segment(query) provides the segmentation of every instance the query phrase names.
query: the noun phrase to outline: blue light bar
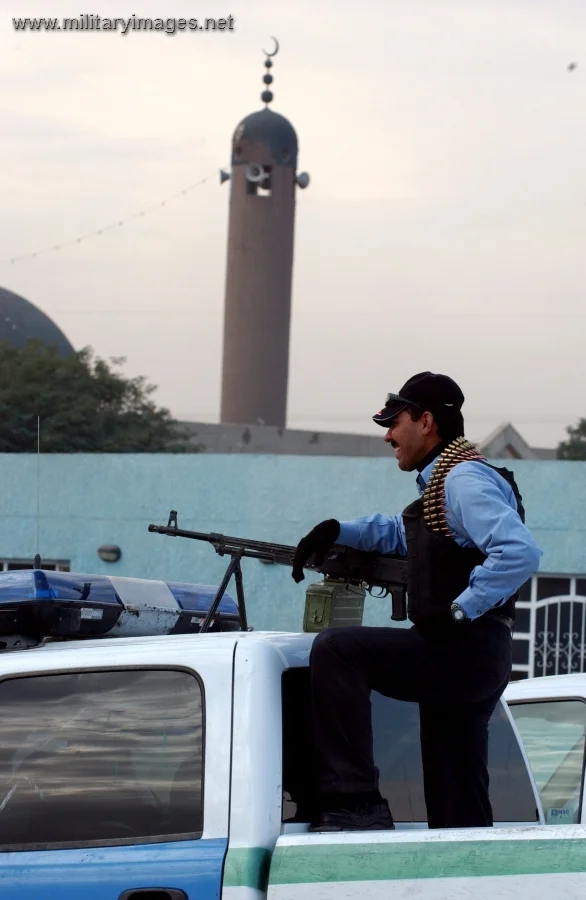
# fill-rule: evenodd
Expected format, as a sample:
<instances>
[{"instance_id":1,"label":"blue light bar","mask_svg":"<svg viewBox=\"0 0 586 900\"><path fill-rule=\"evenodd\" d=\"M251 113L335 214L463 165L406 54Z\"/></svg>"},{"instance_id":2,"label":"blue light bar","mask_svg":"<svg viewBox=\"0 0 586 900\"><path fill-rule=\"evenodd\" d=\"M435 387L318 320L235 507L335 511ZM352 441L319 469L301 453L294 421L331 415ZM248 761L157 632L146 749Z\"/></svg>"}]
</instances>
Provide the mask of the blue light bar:
<instances>
[{"instance_id":1,"label":"blue light bar","mask_svg":"<svg viewBox=\"0 0 586 900\"><path fill-rule=\"evenodd\" d=\"M198 633L217 591L217 586L190 584L110 576L46 571L41 569L0 572L0 635L26 634L38 637L79 637L100 636L117 637L188 633ZM238 606L230 595L224 594L209 631L235 631L241 628Z\"/></svg>"}]
</instances>

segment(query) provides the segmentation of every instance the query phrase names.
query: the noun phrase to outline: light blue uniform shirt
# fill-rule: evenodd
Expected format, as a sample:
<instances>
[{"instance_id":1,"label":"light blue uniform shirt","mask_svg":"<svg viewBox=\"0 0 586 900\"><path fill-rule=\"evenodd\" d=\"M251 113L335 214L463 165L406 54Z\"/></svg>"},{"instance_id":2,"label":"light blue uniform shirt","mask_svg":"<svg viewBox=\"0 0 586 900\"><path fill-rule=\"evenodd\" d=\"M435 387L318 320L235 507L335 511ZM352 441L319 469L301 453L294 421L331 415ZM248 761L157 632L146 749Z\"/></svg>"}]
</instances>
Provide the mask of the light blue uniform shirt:
<instances>
[{"instance_id":1,"label":"light blue uniform shirt","mask_svg":"<svg viewBox=\"0 0 586 900\"><path fill-rule=\"evenodd\" d=\"M458 464L449 472L445 480L446 517L451 537L462 547L477 548L488 557L483 564L472 569L468 586L456 600L472 620L504 602L520 588L538 570L542 552L517 513L517 503L512 489L506 480L493 469L479 462L467 461ZM366 517L340 523L341 529L336 543L367 551L407 556L406 536L402 515L390 516L375 514ZM422 494L436 462L437 457L417 477L418 491Z\"/></svg>"}]
</instances>

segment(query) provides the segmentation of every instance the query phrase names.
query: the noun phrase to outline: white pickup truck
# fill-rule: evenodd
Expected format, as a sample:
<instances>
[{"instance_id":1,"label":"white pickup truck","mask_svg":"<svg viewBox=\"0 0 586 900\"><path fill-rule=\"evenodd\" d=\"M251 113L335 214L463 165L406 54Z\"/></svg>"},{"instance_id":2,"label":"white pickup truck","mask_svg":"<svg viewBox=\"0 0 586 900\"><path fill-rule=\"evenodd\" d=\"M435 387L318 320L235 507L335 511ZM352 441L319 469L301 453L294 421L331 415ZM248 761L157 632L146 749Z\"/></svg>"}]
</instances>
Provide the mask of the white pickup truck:
<instances>
[{"instance_id":1,"label":"white pickup truck","mask_svg":"<svg viewBox=\"0 0 586 900\"><path fill-rule=\"evenodd\" d=\"M308 784L311 754L308 663L313 634L230 632L204 634L153 634L158 622L137 612L140 583L116 578L117 593L135 598L126 605L126 633L135 626L135 636L49 641L32 648L0 651L0 900L346 900L428 900L515 898L582 900L586 895L586 832L583 805L586 676L512 683L490 726L491 793L496 825L493 829L428 830L422 788L417 706L372 695L376 761L381 773L381 792L388 798L397 823L397 831L335 834L310 834L306 823L295 821L296 801ZM97 615L88 581L83 586L82 615L90 623ZM166 585L152 581L164 606ZM164 629L173 630L170 600ZM535 779L518 736L524 736ZM11 611L0 608L6 623Z\"/></svg>"}]
</instances>

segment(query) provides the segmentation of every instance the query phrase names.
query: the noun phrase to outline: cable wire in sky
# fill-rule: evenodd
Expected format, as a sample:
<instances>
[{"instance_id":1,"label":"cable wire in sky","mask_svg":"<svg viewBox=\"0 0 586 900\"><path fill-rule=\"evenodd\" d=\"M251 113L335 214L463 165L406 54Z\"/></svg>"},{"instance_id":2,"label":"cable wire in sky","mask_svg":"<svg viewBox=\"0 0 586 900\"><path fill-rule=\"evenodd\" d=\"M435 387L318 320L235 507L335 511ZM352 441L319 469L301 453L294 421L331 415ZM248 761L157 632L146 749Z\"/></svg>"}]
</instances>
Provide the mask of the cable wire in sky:
<instances>
[{"instance_id":1,"label":"cable wire in sky","mask_svg":"<svg viewBox=\"0 0 586 900\"><path fill-rule=\"evenodd\" d=\"M67 247L81 243L91 238L99 236L106 232L120 227L135 219L141 218L150 213L165 206L173 200L191 191L207 182L216 172L209 174L198 181L169 196L163 200L142 209L137 212L95 230L45 248L20 254L16 254L0 259L0 263L8 263L12 264L23 259L35 258L41 255L57 251Z\"/></svg>"}]
</instances>

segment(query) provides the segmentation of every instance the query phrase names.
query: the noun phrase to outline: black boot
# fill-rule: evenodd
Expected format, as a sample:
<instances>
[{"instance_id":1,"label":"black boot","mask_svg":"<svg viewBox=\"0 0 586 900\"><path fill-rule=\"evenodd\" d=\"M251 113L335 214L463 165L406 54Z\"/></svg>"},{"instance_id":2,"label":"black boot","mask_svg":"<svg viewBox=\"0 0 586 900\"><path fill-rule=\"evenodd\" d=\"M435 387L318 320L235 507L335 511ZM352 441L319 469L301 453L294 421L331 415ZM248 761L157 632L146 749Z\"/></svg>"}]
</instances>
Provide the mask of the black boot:
<instances>
[{"instance_id":1,"label":"black boot","mask_svg":"<svg viewBox=\"0 0 586 900\"><path fill-rule=\"evenodd\" d=\"M324 797L320 805L321 812L317 814L311 823L309 830L313 832L327 832L375 830L394 830L395 826L387 801L377 792L369 794L347 794L329 795L328 800Z\"/></svg>"}]
</instances>

